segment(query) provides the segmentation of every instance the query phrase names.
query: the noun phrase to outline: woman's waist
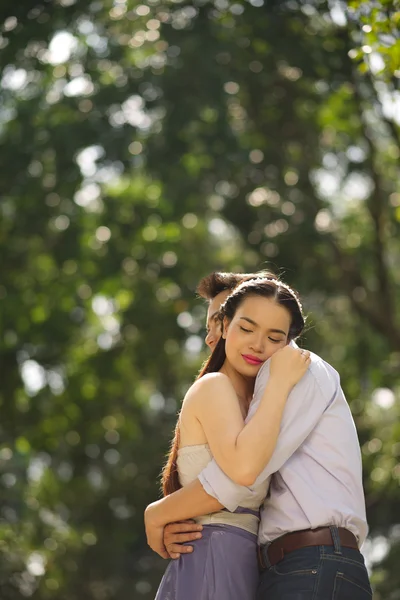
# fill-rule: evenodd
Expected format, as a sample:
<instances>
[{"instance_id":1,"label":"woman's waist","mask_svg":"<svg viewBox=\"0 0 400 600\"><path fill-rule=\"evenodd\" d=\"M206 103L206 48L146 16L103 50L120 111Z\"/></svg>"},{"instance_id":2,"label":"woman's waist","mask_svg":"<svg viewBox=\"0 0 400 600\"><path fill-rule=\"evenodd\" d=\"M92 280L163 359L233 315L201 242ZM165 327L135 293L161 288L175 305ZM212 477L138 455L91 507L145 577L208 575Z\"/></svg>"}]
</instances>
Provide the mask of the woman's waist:
<instances>
[{"instance_id":1,"label":"woman's waist","mask_svg":"<svg viewBox=\"0 0 400 600\"><path fill-rule=\"evenodd\" d=\"M195 520L198 524L207 525L220 524L229 525L243 529L253 534L257 535L260 520L259 511L251 509L239 507L235 512L230 512L226 510L222 510L217 512L204 515L195 518Z\"/></svg>"}]
</instances>

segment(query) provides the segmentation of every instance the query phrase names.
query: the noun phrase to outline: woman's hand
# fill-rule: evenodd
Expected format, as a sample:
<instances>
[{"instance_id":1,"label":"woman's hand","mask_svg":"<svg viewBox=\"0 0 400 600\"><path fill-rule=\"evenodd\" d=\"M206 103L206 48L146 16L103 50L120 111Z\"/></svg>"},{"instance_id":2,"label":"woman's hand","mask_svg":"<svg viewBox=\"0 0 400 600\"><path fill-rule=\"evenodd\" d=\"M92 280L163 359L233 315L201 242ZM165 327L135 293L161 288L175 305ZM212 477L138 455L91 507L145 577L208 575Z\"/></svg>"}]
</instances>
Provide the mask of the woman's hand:
<instances>
[{"instance_id":1,"label":"woman's hand","mask_svg":"<svg viewBox=\"0 0 400 600\"><path fill-rule=\"evenodd\" d=\"M165 559L169 558L169 555L164 545L163 536L164 538L164 528L165 524L158 519L159 506L159 502L154 502L147 507L145 511L144 517L147 542L151 549Z\"/></svg>"},{"instance_id":2,"label":"woman's hand","mask_svg":"<svg viewBox=\"0 0 400 600\"><path fill-rule=\"evenodd\" d=\"M270 375L275 378L290 389L294 387L305 374L311 362L310 352L302 349L294 348L288 345L273 354L271 358L270 371Z\"/></svg>"}]
</instances>

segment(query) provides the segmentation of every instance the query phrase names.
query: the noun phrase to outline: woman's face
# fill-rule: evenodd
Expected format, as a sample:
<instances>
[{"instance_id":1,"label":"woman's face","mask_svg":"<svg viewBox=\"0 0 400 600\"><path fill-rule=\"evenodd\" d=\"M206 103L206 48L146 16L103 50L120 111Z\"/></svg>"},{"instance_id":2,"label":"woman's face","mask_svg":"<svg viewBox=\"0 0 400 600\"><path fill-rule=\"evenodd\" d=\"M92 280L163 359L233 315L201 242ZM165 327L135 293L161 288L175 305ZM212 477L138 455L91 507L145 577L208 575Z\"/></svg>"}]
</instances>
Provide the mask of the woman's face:
<instances>
[{"instance_id":1,"label":"woman's face","mask_svg":"<svg viewBox=\"0 0 400 600\"><path fill-rule=\"evenodd\" d=\"M226 354L228 362L242 375L255 377L263 364L267 360L278 350L288 344L288 335L291 322L291 316L288 310L275 302L275 300L258 296L251 296L246 298L237 310L231 322L225 319L223 336L226 340Z\"/></svg>"}]
</instances>

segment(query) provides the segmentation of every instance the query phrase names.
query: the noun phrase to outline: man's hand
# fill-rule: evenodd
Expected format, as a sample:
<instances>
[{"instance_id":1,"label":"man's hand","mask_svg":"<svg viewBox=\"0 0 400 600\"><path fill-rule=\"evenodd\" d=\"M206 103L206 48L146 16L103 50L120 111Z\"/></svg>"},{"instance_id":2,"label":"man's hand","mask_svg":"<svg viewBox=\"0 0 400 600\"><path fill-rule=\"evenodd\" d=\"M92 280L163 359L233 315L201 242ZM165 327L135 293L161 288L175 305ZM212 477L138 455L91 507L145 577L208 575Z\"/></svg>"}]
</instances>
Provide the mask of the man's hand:
<instances>
[{"instance_id":1,"label":"man's hand","mask_svg":"<svg viewBox=\"0 0 400 600\"><path fill-rule=\"evenodd\" d=\"M156 518L157 508L157 501L156 503L151 504L146 508L144 517L147 540L147 542L151 549L165 559L169 558L169 555L165 548L163 540L164 528L164 524L157 522Z\"/></svg>"},{"instance_id":2,"label":"man's hand","mask_svg":"<svg viewBox=\"0 0 400 600\"><path fill-rule=\"evenodd\" d=\"M170 558L175 559L179 558L180 554L193 552L193 546L187 546L181 545L185 542L193 541L202 537L201 530L204 528L200 525L196 525L195 521L189 520L166 525L164 529L163 544L167 551Z\"/></svg>"}]
</instances>

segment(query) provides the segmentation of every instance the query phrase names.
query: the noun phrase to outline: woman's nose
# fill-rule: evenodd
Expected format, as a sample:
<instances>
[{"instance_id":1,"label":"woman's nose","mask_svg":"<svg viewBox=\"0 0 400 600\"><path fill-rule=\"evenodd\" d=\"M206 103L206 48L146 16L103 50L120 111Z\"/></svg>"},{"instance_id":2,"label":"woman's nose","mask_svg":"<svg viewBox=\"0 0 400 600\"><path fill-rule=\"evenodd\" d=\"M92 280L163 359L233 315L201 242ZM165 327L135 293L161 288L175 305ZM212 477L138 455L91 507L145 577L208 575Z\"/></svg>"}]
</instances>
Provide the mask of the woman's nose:
<instances>
[{"instance_id":1,"label":"woman's nose","mask_svg":"<svg viewBox=\"0 0 400 600\"><path fill-rule=\"evenodd\" d=\"M262 353L264 350L264 340L261 336L254 339L251 344L251 349L258 353Z\"/></svg>"}]
</instances>

